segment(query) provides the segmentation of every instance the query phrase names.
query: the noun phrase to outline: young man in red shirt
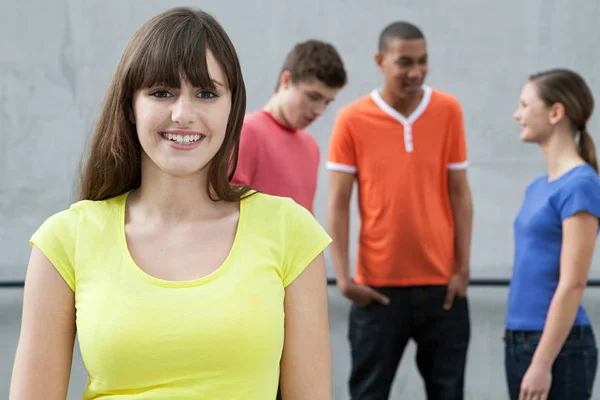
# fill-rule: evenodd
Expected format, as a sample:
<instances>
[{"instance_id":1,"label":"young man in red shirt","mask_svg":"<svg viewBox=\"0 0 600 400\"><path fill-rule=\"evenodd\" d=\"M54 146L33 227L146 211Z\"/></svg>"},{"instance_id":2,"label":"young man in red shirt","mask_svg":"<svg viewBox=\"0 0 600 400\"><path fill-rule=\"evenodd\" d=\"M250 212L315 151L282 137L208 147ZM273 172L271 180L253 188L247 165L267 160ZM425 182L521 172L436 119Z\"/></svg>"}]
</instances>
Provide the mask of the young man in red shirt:
<instances>
[{"instance_id":1,"label":"young man in red shirt","mask_svg":"<svg viewBox=\"0 0 600 400\"><path fill-rule=\"evenodd\" d=\"M249 186L261 192L293 199L312 213L320 158L320 150L314 138L304 130L321 115L347 82L347 75L341 58L337 51L331 44L317 40L309 40L295 45L286 57L279 75L274 94L263 108L246 115L241 133L238 163L232 182Z\"/></svg>"},{"instance_id":2,"label":"young man in red shirt","mask_svg":"<svg viewBox=\"0 0 600 400\"><path fill-rule=\"evenodd\" d=\"M418 344L416 362L430 400L462 400L464 396L464 373L470 334L469 310L466 295L469 278L472 202L466 174L467 151L461 106L455 97L424 84L428 62L426 39L418 28L406 22L396 22L385 28L381 34L376 61L384 76L384 88L373 91L340 110L332 133L327 166L330 171L328 211L329 232L333 239L331 250L339 289L352 302L349 329L352 364L349 386L352 400L386 400L406 344L411 338ZM360 215L360 235L355 276L351 278L349 259L349 203L355 181L358 187Z\"/></svg>"}]
</instances>

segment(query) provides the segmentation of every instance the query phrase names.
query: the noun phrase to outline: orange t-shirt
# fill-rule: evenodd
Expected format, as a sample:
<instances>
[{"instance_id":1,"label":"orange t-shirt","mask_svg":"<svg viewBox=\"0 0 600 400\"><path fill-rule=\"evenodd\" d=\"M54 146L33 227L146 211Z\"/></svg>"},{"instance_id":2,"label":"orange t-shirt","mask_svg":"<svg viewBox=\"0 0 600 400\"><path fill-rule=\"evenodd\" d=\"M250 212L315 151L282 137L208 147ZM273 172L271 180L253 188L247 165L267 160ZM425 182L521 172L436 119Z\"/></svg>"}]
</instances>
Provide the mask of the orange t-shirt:
<instances>
[{"instance_id":1,"label":"orange t-shirt","mask_svg":"<svg viewBox=\"0 0 600 400\"><path fill-rule=\"evenodd\" d=\"M313 213L313 204L317 186L320 151L316 140L308 133L302 130L292 130L281 125L273 116L261 109L245 116L240 138L240 146L236 171L231 183L248 185L255 190L272 195L291 198L297 203Z\"/></svg>"},{"instance_id":2,"label":"orange t-shirt","mask_svg":"<svg viewBox=\"0 0 600 400\"><path fill-rule=\"evenodd\" d=\"M355 174L358 182L359 207L361 221L355 282L376 286L409 286L447 284L454 268L454 223L448 192L448 170L467 168L467 156L463 117L459 101L450 95L423 85L424 93L421 103L410 116L404 117L385 102L376 91L341 109L336 120L331 140L327 166L331 170Z\"/></svg>"}]
</instances>

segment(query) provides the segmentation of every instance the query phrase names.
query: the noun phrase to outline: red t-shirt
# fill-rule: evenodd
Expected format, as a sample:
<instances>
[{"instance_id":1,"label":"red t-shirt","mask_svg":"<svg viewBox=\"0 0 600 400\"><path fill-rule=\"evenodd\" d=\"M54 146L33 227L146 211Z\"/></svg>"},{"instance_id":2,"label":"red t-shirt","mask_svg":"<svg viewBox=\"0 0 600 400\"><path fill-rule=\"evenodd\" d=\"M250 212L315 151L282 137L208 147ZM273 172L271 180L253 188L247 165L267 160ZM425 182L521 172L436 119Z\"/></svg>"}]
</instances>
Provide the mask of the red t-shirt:
<instances>
[{"instance_id":1,"label":"red t-shirt","mask_svg":"<svg viewBox=\"0 0 600 400\"><path fill-rule=\"evenodd\" d=\"M297 203L313 213L313 205L316 189L320 155L320 151L318 145L313 137L305 131L286 128L267 112L261 110L246 114L241 133L238 164L232 183L237 184L245 184L258 191L272 195L291 198Z\"/></svg>"}]
</instances>

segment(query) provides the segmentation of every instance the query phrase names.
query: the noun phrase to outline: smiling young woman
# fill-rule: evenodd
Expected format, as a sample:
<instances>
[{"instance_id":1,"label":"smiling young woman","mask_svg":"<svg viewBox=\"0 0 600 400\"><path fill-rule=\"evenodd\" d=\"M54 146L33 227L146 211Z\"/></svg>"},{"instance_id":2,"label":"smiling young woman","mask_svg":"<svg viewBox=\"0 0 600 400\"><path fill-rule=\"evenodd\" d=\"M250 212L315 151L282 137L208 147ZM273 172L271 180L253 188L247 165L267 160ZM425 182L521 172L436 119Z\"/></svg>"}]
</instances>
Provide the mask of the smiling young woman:
<instances>
[{"instance_id":1,"label":"smiling young woman","mask_svg":"<svg viewBox=\"0 0 600 400\"><path fill-rule=\"evenodd\" d=\"M589 317L581 302L586 285L599 227L600 209L600 181L593 140L585 127L593 111L594 101L591 91L581 76L572 70L554 69L532 75L523 87L518 108L514 116L520 127L520 139L524 142L538 144L545 155L548 173L534 179L527 187L521 208L514 222L515 255L507 307L505 345L505 369L510 398L514 400L559 399L586 400L591 398L598 362L598 354L595 336Z\"/></svg>"},{"instance_id":2,"label":"smiling young woman","mask_svg":"<svg viewBox=\"0 0 600 400\"><path fill-rule=\"evenodd\" d=\"M186 8L174 8L149 20L137 31L127 45L108 90L82 174L80 201L47 219L31 238L32 251L25 286L22 326L11 386L10 399L64 399L67 394L75 333L89 378L82 399L109 397L113 399L274 399L280 378L284 399L331 399L331 364L327 312L326 281L323 254L331 239L308 211L290 199L266 195L244 186L231 185L229 173L234 174L246 99L243 79L235 49L219 24L208 13Z\"/></svg>"}]
</instances>

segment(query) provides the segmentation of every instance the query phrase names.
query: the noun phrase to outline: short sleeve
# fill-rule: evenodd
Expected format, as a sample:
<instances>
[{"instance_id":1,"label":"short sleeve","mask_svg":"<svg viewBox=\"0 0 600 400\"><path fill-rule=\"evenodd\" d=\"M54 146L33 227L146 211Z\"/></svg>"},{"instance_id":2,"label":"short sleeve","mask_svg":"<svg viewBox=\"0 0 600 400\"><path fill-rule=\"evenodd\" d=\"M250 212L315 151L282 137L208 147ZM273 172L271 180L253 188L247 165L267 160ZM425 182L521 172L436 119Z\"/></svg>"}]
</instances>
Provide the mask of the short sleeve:
<instances>
[{"instance_id":1,"label":"short sleeve","mask_svg":"<svg viewBox=\"0 0 600 400\"><path fill-rule=\"evenodd\" d=\"M286 287L294 281L319 254L325 250L332 240L325 230L307 209L299 205L290 199L285 199L283 210L283 230L284 238L282 278L284 287Z\"/></svg>"},{"instance_id":2,"label":"short sleeve","mask_svg":"<svg viewBox=\"0 0 600 400\"><path fill-rule=\"evenodd\" d=\"M570 184L562 188L558 197L558 206L561 222L568 218L579 212L588 212L596 217L600 218L600 183L597 179L584 178L575 180Z\"/></svg>"},{"instance_id":3,"label":"short sleeve","mask_svg":"<svg viewBox=\"0 0 600 400\"><path fill-rule=\"evenodd\" d=\"M454 105L450 122L450 129L448 161L448 170L461 170L466 169L468 165L467 150L466 142L464 121L462 109L457 100Z\"/></svg>"},{"instance_id":4,"label":"short sleeve","mask_svg":"<svg viewBox=\"0 0 600 400\"><path fill-rule=\"evenodd\" d=\"M77 238L77 233L79 221L79 212L71 207L69 210L62 211L48 218L37 230L30 239L30 246L37 246L53 265L71 289L75 292L76 288L75 269L75 254Z\"/></svg>"},{"instance_id":5,"label":"short sleeve","mask_svg":"<svg viewBox=\"0 0 600 400\"><path fill-rule=\"evenodd\" d=\"M332 133L329 146L327 166L328 170L350 173L356 173L357 167L356 157L354 144L349 127L349 123L346 114L341 112L336 119Z\"/></svg>"},{"instance_id":6,"label":"short sleeve","mask_svg":"<svg viewBox=\"0 0 600 400\"><path fill-rule=\"evenodd\" d=\"M256 161L258 158L257 151L258 147L251 128L245 125L242 128L240 136L240 143L238 157L238 161L232 181L233 184L243 185L247 185L251 187L254 183L254 178L256 170Z\"/></svg>"}]
</instances>

